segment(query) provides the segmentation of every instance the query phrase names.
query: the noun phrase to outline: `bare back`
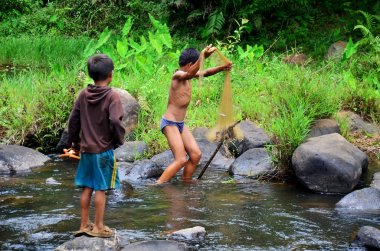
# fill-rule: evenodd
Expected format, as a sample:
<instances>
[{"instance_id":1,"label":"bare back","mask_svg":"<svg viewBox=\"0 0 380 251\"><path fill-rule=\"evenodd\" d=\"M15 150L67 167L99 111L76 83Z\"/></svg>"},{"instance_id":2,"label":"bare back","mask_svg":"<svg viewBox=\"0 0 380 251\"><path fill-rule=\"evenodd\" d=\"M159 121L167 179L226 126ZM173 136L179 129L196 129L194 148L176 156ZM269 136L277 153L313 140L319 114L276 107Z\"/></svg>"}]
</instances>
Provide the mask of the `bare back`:
<instances>
[{"instance_id":1,"label":"bare back","mask_svg":"<svg viewBox=\"0 0 380 251\"><path fill-rule=\"evenodd\" d=\"M183 80L176 78L172 78L171 85L169 92L168 104L166 113L164 115L165 118L170 120L177 121L183 121L185 117L187 108L190 102L191 98L191 89L190 80Z\"/></svg>"}]
</instances>

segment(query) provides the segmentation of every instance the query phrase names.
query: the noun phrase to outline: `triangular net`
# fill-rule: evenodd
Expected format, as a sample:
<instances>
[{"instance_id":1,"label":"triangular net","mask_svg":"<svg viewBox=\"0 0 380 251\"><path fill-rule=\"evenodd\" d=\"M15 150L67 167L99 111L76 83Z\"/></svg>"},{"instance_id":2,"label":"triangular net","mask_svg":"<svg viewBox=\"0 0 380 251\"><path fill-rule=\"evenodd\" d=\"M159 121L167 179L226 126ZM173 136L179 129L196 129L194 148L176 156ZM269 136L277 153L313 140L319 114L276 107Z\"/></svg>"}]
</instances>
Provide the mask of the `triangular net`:
<instances>
[{"instance_id":1,"label":"triangular net","mask_svg":"<svg viewBox=\"0 0 380 251\"><path fill-rule=\"evenodd\" d=\"M233 126L235 124L234 118L232 96L230 71L225 71L224 89L223 90L220 108L220 111L218 115L217 125L212 129L209 132L207 136L210 141L221 141L227 138L236 138L241 140L243 137L243 133L237 125ZM217 54L224 64L231 62L217 49L216 50ZM232 126L232 130L229 130L231 126Z\"/></svg>"}]
</instances>

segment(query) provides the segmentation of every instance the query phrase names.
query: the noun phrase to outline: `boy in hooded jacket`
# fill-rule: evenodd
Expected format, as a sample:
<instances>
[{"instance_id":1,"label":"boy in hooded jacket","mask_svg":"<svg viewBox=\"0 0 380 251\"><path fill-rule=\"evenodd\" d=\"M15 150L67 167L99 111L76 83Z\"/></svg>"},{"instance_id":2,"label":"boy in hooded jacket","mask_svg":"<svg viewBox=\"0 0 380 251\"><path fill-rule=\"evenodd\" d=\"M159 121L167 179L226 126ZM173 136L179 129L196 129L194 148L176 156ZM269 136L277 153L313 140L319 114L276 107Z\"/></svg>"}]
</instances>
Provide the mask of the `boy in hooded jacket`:
<instances>
[{"instance_id":1,"label":"boy in hooded jacket","mask_svg":"<svg viewBox=\"0 0 380 251\"><path fill-rule=\"evenodd\" d=\"M84 234L96 237L102 237L107 238L112 236L113 232L110 228L104 225L104 219L106 199L106 191L119 188L119 177L113 150L124 143L125 129L122 122L123 114L122 104L119 96L117 92L108 86L112 80L114 65L111 59L107 55L99 54L88 59L87 66L89 75L93 80L95 84L90 84L80 92L69 117L68 134L68 143L74 151L80 151L80 158L75 177L75 186L83 188L80 198L81 216L81 220L80 229L74 233L75 237ZM94 190L95 192L94 198L95 216L94 223L90 223L89 212L90 202Z\"/></svg>"}]
</instances>

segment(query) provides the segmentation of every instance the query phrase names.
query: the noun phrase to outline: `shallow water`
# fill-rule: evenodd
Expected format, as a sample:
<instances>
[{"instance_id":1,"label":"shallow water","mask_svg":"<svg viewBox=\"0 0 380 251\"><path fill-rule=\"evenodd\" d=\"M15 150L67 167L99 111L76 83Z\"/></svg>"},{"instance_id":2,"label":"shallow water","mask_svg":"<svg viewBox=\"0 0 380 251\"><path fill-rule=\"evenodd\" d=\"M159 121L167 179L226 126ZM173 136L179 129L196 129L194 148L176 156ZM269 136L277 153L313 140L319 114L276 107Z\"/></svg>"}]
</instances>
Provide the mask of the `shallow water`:
<instances>
[{"instance_id":1,"label":"shallow water","mask_svg":"<svg viewBox=\"0 0 380 251\"><path fill-rule=\"evenodd\" d=\"M226 173L219 171L207 170L201 181L193 184L184 184L178 180L164 186L150 187L135 184L133 193L118 192L108 197L105 222L112 228L116 228L124 243L143 240L166 239L166 232L197 226L204 226L209 234L204 241L187 243L199 250L366 250L356 244L351 244L357 231L361 226L368 225L378 227L380 223L380 211L366 214L349 212L339 212L334 209L335 203L341 199L343 195L324 195L311 193L293 184L283 184L261 183L251 180L233 181ZM73 238L72 232L79 228L79 202L80 190L74 189L73 180L75 172L76 162L57 160L27 175L7 176L0 177L0 250L52 250L64 242ZM380 170L379 166L372 166L367 177L371 177L372 172ZM46 184L47 178L53 178L57 184Z\"/></svg>"}]
</instances>

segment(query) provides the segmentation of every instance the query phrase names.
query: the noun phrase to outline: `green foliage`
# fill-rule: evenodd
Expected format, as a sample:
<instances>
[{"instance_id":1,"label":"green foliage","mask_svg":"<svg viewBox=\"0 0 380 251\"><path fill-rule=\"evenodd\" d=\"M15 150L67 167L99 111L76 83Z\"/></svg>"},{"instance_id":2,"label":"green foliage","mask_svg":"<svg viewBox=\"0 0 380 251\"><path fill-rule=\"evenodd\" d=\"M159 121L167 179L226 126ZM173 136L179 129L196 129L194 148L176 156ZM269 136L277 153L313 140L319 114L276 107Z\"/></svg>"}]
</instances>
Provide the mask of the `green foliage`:
<instances>
[{"instance_id":1,"label":"green foliage","mask_svg":"<svg viewBox=\"0 0 380 251\"><path fill-rule=\"evenodd\" d=\"M355 26L354 30L360 30L363 37L358 40L355 44L350 40L346 48L342 62L348 62L349 70L343 70L343 79L349 90L348 95L344 101L344 107L359 113L366 119L379 123L380 119L380 86L379 82L380 70L380 36L375 34L379 34L380 30L380 17L369 14L363 11L358 12L364 17L364 23L362 22Z\"/></svg>"},{"instance_id":2,"label":"green foliage","mask_svg":"<svg viewBox=\"0 0 380 251\"><path fill-rule=\"evenodd\" d=\"M241 37L244 31L247 27L246 24L250 21L247 19L242 18L240 24L239 22L235 20L236 24L237 24L237 28L234 32L233 35L228 36L225 40L226 41L221 41L217 40L217 45L221 47L222 47L223 50L227 52L235 52L236 46L241 43ZM248 55L247 56L252 52L248 52L244 55ZM243 50L240 50L240 54L242 51Z\"/></svg>"},{"instance_id":3,"label":"green foliage","mask_svg":"<svg viewBox=\"0 0 380 251\"><path fill-rule=\"evenodd\" d=\"M341 60L344 65L348 59L357 52L357 50L358 44L354 44L351 38L350 38L348 43L347 44Z\"/></svg>"},{"instance_id":4,"label":"green foliage","mask_svg":"<svg viewBox=\"0 0 380 251\"><path fill-rule=\"evenodd\" d=\"M359 24L354 27L354 30L359 29L362 33L363 37L358 41L358 45L361 46L366 46L370 47L370 50L374 50L377 54L378 53L380 52L380 15L372 15L363 11L358 11L364 16L365 20L365 24Z\"/></svg>"},{"instance_id":5,"label":"green foliage","mask_svg":"<svg viewBox=\"0 0 380 251\"><path fill-rule=\"evenodd\" d=\"M223 15L223 12L219 10L216 10L212 13L211 13L209 17L205 28L203 32L202 31L202 36L203 38L207 38L211 36L218 35L219 35L222 30L223 26L225 22L225 19Z\"/></svg>"}]
</instances>

